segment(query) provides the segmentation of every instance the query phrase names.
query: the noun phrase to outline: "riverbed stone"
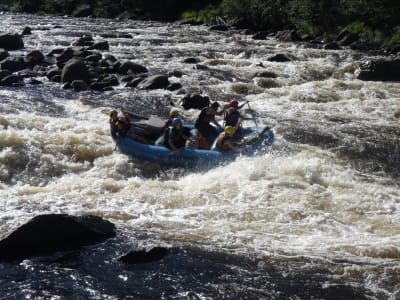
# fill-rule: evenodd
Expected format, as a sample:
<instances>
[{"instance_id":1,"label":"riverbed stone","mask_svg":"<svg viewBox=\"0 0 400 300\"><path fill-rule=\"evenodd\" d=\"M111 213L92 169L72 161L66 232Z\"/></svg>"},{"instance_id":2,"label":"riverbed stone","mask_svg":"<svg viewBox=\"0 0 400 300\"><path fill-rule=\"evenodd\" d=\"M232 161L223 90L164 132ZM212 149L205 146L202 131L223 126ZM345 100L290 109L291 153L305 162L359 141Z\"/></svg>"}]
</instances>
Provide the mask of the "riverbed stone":
<instances>
[{"instance_id":1,"label":"riverbed stone","mask_svg":"<svg viewBox=\"0 0 400 300\"><path fill-rule=\"evenodd\" d=\"M84 246L101 242L116 236L115 225L108 221L96 216L90 215L75 216L64 214L47 214L37 216L17 229L0 242L0 260L5 261L19 261L30 257L50 255L60 251L77 250Z\"/></svg>"},{"instance_id":2,"label":"riverbed stone","mask_svg":"<svg viewBox=\"0 0 400 300\"><path fill-rule=\"evenodd\" d=\"M9 52L3 49L0 49L0 62L6 58L10 56Z\"/></svg>"},{"instance_id":3,"label":"riverbed stone","mask_svg":"<svg viewBox=\"0 0 400 300\"><path fill-rule=\"evenodd\" d=\"M23 57L16 57L10 56L0 62L0 70L7 70L11 72L14 72L22 70L26 68L26 64Z\"/></svg>"},{"instance_id":4,"label":"riverbed stone","mask_svg":"<svg viewBox=\"0 0 400 300\"><path fill-rule=\"evenodd\" d=\"M358 79L366 81L400 81L400 59L393 60L385 59L378 60L371 60L361 63L359 67L360 71L358 75Z\"/></svg>"},{"instance_id":5,"label":"riverbed stone","mask_svg":"<svg viewBox=\"0 0 400 300\"><path fill-rule=\"evenodd\" d=\"M22 37L18 34L2 34L4 35L0 35L0 48L2 48L6 50L16 50L24 48L24 43Z\"/></svg>"},{"instance_id":6,"label":"riverbed stone","mask_svg":"<svg viewBox=\"0 0 400 300\"><path fill-rule=\"evenodd\" d=\"M170 83L167 76L162 74L158 74L149 77L143 80L138 86L139 88L144 89L166 89L169 85Z\"/></svg>"},{"instance_id":7,"label":"riverbed stone","mask_svg":"<svg viewBox=\"0 0 400 300\"><path fill-rule=\"evenodd\" d=\"M117 73L124 75L131 74L146 73L148 72L147 68L139 64L135 63L131 61L123 61L125 62L121 62L119 66L118 65ZM118 63L117 61L114 65Z\"/></svg>"},{"instance_id":8,"label":"riverbed stone","mask_svg":"<svg viewBox=\"0 0 400 300\"><path fill-rule=\"evenodd\" d=\"M210 98L207 96L202 96L199 94L195 93L191 93L186 95L181 99L182 107L185 109L191 109L189 108L201 109L210 105Z\"/></svg>"},{"instance_id":9,"label":"riverbed stone","mask_svg":"<svg viewBox=\"0 0 400 300\"><path fill-rule=\"evenodd\" d=\"M86 82L90 82L91 76L88 69L83 60L75 58L73 58L66 63L62 70L61 77L63 83L67 82L71 82L75 80L82 80Z\"/></svg>"},{"instance_id":10,"label":"riverbed stone","mask_svg":"<svg viewBox=\"0 0 400 300\"><path fill-rule=\"evenodd\" d=\"M24 59L26 63L30 66L33 66L41 64L44 60L45 58L41 51L37 50L33 50L26 54L25 58Z\"/></svg>"},{"instance_id":11,"label":"riverbed stone","mask_svg":"<svg viewBox=\"0 0 400 300\"><path fill-rule=\"evenodd\" d=\"M20 75L19 75L12 74L5 77L0 81L0 85L3 86L13 86L15 84L19 83L23 81L23 77Z\"/></svg>"},{"instance_id":12,"label":"riverbed stone","mask_svg":"<svg viewBox=\"0 0 400 300\"><path fill-rule=\"evenodd\" d=\"M141 264L148 263L160 260L166 256L169 252L168 248L162 247L154 247L148 251L144 250L132 251L123 256L117 260L126 264Z\"/></svg>"}]
</instances>

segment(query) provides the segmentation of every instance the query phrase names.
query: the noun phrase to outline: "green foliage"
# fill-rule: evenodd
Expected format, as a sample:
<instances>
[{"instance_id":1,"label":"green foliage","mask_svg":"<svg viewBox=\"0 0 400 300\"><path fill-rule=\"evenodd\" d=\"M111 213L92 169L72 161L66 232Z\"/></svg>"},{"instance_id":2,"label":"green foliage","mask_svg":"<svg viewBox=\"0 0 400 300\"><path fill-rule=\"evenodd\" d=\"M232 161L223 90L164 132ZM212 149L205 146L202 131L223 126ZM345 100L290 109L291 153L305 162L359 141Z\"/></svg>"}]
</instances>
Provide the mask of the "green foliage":
<instances>
[{"instance_id":1,"label":"green foliage","mask_svg":"<svg viewBox=\"0 0 400 300\"><path fill-rule=\"evenodd\" d=\"M400 45L400 25L394 28L392 33L388 39L386 40L384 44L387 46Z\"/></svg>"},{"instance_id":2,"label":"green foliage","mask_svg":"<svg viewBox=\"0 0 400 300\"><path fill-rule=\"evenodd\" d=\"M221 15L221 11L220 8L215 6L210 5L205 8L200 10L192 10L183 12L181 16L181 19L188 20L186 19L191 19L197 22L201 22L206 23L213 19L214 18Z\"/></svg>"}]
</instances>

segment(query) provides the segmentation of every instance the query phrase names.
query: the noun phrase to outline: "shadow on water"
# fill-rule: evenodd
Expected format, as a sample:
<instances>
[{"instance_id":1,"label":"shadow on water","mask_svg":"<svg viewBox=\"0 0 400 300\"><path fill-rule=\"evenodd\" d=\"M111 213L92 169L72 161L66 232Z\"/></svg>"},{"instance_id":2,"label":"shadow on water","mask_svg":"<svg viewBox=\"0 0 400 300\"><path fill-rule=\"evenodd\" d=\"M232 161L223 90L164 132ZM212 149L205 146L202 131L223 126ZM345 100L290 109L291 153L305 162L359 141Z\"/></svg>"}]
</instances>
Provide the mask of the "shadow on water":
<instances>
[{"instance_id":1,"label":"shadow on water","mask_svg":"<svg viewBox=\"0 0 400 300\"><path fill-rule=\"evenodd\" d=\"M29 298L42 297L53 297L83 299L91 298L96 299L222 299L369 299L367 290L361 286L361 278L335 279L334 270L341 267L333 263L324 265L320 262L316 265L310 258L293 259L272 257L263 259L231 254L223 250L196 245L167 246L168 254L160 260L148 263L132 264L124 264L117 261L118 257L124 254L121 249L128 251L138 248L138 242L135 247L117 239L102 244L87 248L80 252L73 252L49 258L38 258L24 261L17 267L11 264L0 264L0 294L4 297ZM155 246L154 242L145 241L150 247Z\"/></svg>"}]
</instances>

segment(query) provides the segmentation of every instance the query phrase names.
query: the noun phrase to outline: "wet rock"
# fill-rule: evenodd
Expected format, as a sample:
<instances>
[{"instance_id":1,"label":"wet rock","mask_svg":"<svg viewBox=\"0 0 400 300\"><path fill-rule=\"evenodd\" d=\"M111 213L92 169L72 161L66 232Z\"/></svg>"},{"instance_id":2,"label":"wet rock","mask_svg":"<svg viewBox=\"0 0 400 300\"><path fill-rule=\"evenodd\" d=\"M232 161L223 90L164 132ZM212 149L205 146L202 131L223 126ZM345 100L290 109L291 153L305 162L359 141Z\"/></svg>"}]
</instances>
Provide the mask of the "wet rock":
<instances>
[{"instance_id":1,"label":"wet rock","mask_svg":"<svg viewBox=\"0 0 400 300\"><path fill-rule=\"evenodd\" d=\"M0 70L7 70L11 72L14 72L22 70L26 68L26 64L23 57L12 57L10 56L3 60L0 64Z\"/></svg>"},{"instance_id":2,"label":"wet rock","mask_svg":"<svg viewBox=\"0 0 400 300\"><path fill-rule=\"evenodd\" d=\"M181 89L182 87L183 86L179 83L171 83L167 88L167 90L171 91L175 91Z\"/></svg>"},{"instance_id":3,"label":"wet rock","mask_svg":"<svg viewBox=\"0 0 400 300\"><path fill-rule=\"evenodd\" d=\"M46 76L49 80L50 79L57 75L61 76L61 73L62 71L56 67L55 68L51 68L46 74Z\"/></svg>"},{"instance_id":4,"label":"wet rock","mask_svg":"<svg viewBox=\"0 0 400 300\"><path fill-rule=\"evenodd\" d=\"M292 56L287 54L277 54L273 56L268 58L267 60L271 62L289 62L295 60L295 57Z\"/></svg>"},{"instance_id":5,"label":"wet rock","mask_svg":"<svg viewBox=\"0 0 400 300\"><path fill-rule=\"evenodd\" d=\"M9 52L3 49L0 49L0 62L6 58L10 56Z\"/></svg>"},{"instance_id":6,"label":"wet rock","mask_svg":"<svg viewBox=\"0 0 400 300\"><path fill-rule=\"evenodd\" d=\"M97 53L93 53L95 54L92 54L86 57L86 60L90 62L98 62L100 61L102 57L101 54Z\"/></svg>"},{"instance_id":7,"label":"wet rock","mask_svg":"<svg viewBox=\"0 0 400 300\"><path fill-rule=\"evenodd\" d=\"M258 71L260 72L256 72L253 77L272 78L277 78L277 75L274 73L270 71Z\"/></svg>"},{"instance_id":8,"label":"wet rock","mask_svg":"<svg viewBox=\"0 0 400 300\"><path fill-rule=\"evenodd\" d=\"M324 44L322 48L328 50L337 50L341 49L340 45L337 42L333 41L332 42L328 42Z\"/></svg>"},{"instance_id":9,"label":"wet rock","mask_svg":"<svg viewBox=\"0 0 400 300\"><path fill-rule=\"evenodd\" d=\"M89 50L101 50L108 51L109 49L109 43L106 41L101 41L103 42L98 42L93 44L92 46L87 49Z\"/></svg>"},{"instance_id":10,"label":"wet rock","mask_svg":"<svg viewBox=\"0 0 400 300\"><path fill-rule=\"evenodd\" d=\"M7 76L11 75L12 73L10 71L6 70L0 70L0 80L1 80Z\"/></svg>"},{"instance_id":11,"label":"wet rock","mask_svg":"<svg viewBox=\"0 0 400 300\"><path fill-rule=\"evenodd\" d=\"M359 37L359 35L355 33L347 33L342 39L338 41L339 44L343 46L348 46L357 41L358 41Z\"/></svg>"},{"instance_id":12,"label":"wet rock","mask_svg":"<svg viewBox=\"0 0 400 300\"><path fill-rule=\"evenodd\" d=\"M255 33L252 37L252 39L257 40L265 40L269 34L270 33L266 31L263 31Z\"/></svg>"},{"instance_id":13,"label":"wet rock","mask_svg":"<svg viewBox=\"0 0 400 300\"><path fill-rule=\"evenodd\" d=\"M126 84L126 87L129 87L134 88L138 86L140 82L142 82L144 78L145 77L139 77L135 78L130 81Z\"/></svg>"},{"instance_id":14,"label":"wet rock","mask_svg":"<svg viewBox=\"0 0 400 300\"><path fill-rule=\"evenodd\" d=\"M2 48L6 50L16 50L24 48L24 45L23 40L21 36L17 34L2 34L4 35L0 35L0 48Z\"/></svg>"},{"instance_id":15,"label":"wet rock","mask_svg":"<svg viewBox=\"0 0 400 300\"><path fill-rule=\"evenodd\" d=\"M22 34L23 35L31 35L31 28L27 26L23 29Z\"/></svg>"},{"instance_id":16,"label":"wet rock","mask_svg":"<svg viewBox=\"0 0 400 300\"><path fill-rule=\"evenodd\" d=\"M81 80L75 80L71 82L71 85L74 90L79 92L80 91L85 91L89 89L89 86L85 81Z\"/></svg>"},{"instance_id":17,"label":"wet rock","mask_svg":"<svg viewBox=\"0 0 400 300\"><path fill-rule=\"evenodd\" d=\"M139 88L144 89L166 89L169 85L170 83L167 76L162 74L157 74L159 75L154 75L143 80L138 86Z\"/></svg>"},{"instance_id":18,"label":"wet rock","mask_svg":"<svg viewBox=\"0 0 400 300\"><path fill-rule=\"evenodd\" d=\"M107 88L111 87L111 86L110 82L106 81L101 81L99 82L94 82L90 84L90 89L98 91L103 91Z\"/></svg>"},{"instance_id":19,"label":"wet rock","mask_svg":"<svg viewBox=\"0 0 400 300\"><path fill-rule=\"evenodd\" d=\"M300 41L301 39L301 37L296 29L293 29L289 30L283 30L278 32L275 37L279 40L282 41L289 42L293 42Z\"/></svg>"},{"instance_id":20,"label":"wet rock","mask_svg":"<svg viewBox=\"0 0 400 300\"><path fill-rule=\"evenodd\" d=\"M132 251L118 259L118 261L128 264L139 264L148 263L160 260L166 256L169 252L170 251L166 248L162 247L155 247L148 251L144 250L136 251Z\"/></svg>"},{"instance_id":21,"label":"wet rock","mask_svg":"<svg viewBox=\"0 0 400 300\"><path fill-rule=\"evenodd\" d=\"M19 75L12 74L5 77L0 81L0 85L3 86L13 86L14 84L19 83L23 81L23 77Z\"/></svg>"},{"instance_id":22,"label":"wet rock","mask_svg":"<svg viewBox=\"0 0 400 300\"><path fill-rule=\"evenodd\" d=\"M187 95L186 95L181 99L182 107L185 109L195 108L196 109L201 109L210 105L210 98L207 96L202 96L199 94L192 93Z\"/></svg>"},{"instance_id":23,"label":"wet rock","mask_svg":"<svg viewBox=\"0 0 400 300\"><path fill-rule=\"evenodd\" d=\"M182 62L189 64L197 64L198 62L199 61L195 58L187 58Z\"/></svg>"},{"instance_id":24,"label":"wet rock","mask_svg":"<svg viewBox=\"0 0 400 300\"><path fill-rule=\"evenodd\" d=\"M43 84L43 82L33 78L31 78L27 83L31 85L36 85Z\"/></svg>"},{"instance_id":25,"label":"wet rock","mask_svg":"<svg viewBox=\"0 0 400 300\"><path fill-rule=\"evenodd\" d=\"M168 73L169 78L170 77L175 77L180 78L184 75L183 74L181 71L175 70L173 71Z\"/></svg>"},{"instance_id":26,"label":"wet rock","mask_svg":"<svg viewBox=\"0 0 400 300\"><path fill-rule=\"evenodd\" d=\"M117 70L118 73L124 75L131 74L146 73L148 72L147 68L139 64L129 61L125 61L121 63Z\"/></svg>"},{"instance_id":27,"label":"wet rock","mask_svg":"<svg viewBox=\"0 0 400 300\"><path fill-rule=\"evenodd\" d=\"M390 60L383 59L379 60L371 60L363 63L359 65L360 70L358 75L358 79L368 81L400 81L400 59L394 60Z\"/></svg>"},{"instance_id":28,"label":"wet rock","mask_svg":"<svg viewBox=\"0 0 400 300\"><path fill-rule=\"evenodd\" d=\"M395 112L394 115L395 118L400 118L400 110L399 110Z\"/></svg>"},{"instance_id":29,"label":"wet rock","mask_svg":"<svg viewBox=\"0 0 400 300\"><path fill-rule=\"evenodd\" d=\"M17 261L31 257L49 255L59 251L75 250L87 245L101 242L107 239L115 236L115 225L108 221L96 216L87 215L81 216L72 216L64 214L50 214L46 215L41 215L34 218L27 223L23 225L0 242L0 260L7 261Z\"/></svg>"},{"instance_id":30,"label":"wet rock","mask_svg":"<svg viewBox=\"0 0 400 300\"><path fill-rule=\"evenodd\" d=\"M40 65L44 60L45 58L41 51L37 50L33 50L26 55L24 59L26 63L30 66Z\"/></svg>"},{"instance_id":31,"label":"wet rock","mask_svg":"<svg viewBox=\"0 0 400 300\"><path fill-rule=\"evenodd\" d=\"M62 82L62 78L61 75L56 75L50 78L52 79L49 79L53 82L60 82L58 83Z\"/></svg>"},{"instance_id":32,"label":"wet rock","mask_svg":"<svg viewBox=\"0 0 400 300\"><path fill-rule=\"evenodd\" d=\"M73 58L66 63L62 70L61 77L63 83L67 82L71 82L75 80L82 80L86 82L89 82L91 78L90 74L87 67L83 61L81 59Z\"/></svg>"},{"instance_id":33,"label":"wet rock","mask_svg":"<svg viewBox=\"0 0 400 300\"><path fill-rule=\"evenodd\" d=\"M93 37L89 35L84 35L77 40L71 43L73 44L70 45L75 46L84 46L89 47L93 45L94 43Z\"/></svg>"},{"instance_id":34,"label":"wet rock","mask_svg":"<svg viewBox=\"0 0 400 300\"><path fill-rule=\"evenodd\" d=\"M216 31L227 31L231 28L229 26L225 25L214 25L210 27L209 30Z\"/></svg>"}]
</instances>

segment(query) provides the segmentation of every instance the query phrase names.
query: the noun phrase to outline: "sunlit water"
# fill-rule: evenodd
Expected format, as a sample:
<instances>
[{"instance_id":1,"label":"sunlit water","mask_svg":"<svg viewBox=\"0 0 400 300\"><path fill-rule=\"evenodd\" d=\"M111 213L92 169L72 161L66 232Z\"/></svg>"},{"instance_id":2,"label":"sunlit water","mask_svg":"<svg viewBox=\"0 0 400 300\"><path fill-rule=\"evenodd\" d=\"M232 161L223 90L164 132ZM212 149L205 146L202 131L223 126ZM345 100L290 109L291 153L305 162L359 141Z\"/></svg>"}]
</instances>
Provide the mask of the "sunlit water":
<instances>
[{"instance_id":1,"label":"sunlit water","mask_svg":"<svg viewBox=\"0 0 400 300\"><path fill-rule=\"evenodd\" d=\"M177 69L185 74L180 78L170 76L170 81L179 82L189 91L206 93L222 103L232 98L249 101L250 108L257 112L257 124L273 124L277 142L267 152L255 157L240 157L231 163L207 169L171 169L131 159L115 150L109 131L107 111L112 107L125 108L147 115L154 114L164 117L169 109L169 99L178 102L182 95L164 90L140 91L122 86L105 93L68 91L42 77L43 85L0 89L0 238L4 237L34 216L45 213L96 214L118 225L118 237L60 262L34 259L17 264L0 264L0 298L42 297L47 298L136 298L217 299L221 298L332 299L398 299L400 295L400 257L399 120L393 115L400 105L400 87L398 83L364 82L356 79L357 63L367 55L348 51L332 51L313 49L300 45L281 43L274 40L256 41L238 32L211 32L205 27L144 22L42 17L4 14L0 16L0 31L19 32L28 24L32 29L33 35L24 37L25 50L10 52L18 55L37 48L45 54L58 47L65 47L84 34L90 34L102 41L101 33L131 33L132 38L105 38L110 44L110 53L121 59L129 59L146 66L153 73L166 73ZM124 267L115 260L127 251L157 245L172 248L172 254L163 261L149 266ZM268 58L279 53L293 56L293 61L285 63L269 62ZM204 70L182 62L187 57L194 57L209 69ZM255 76L260 71L274 72L277 78Z\"/></svg>"}]
</instances>

